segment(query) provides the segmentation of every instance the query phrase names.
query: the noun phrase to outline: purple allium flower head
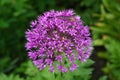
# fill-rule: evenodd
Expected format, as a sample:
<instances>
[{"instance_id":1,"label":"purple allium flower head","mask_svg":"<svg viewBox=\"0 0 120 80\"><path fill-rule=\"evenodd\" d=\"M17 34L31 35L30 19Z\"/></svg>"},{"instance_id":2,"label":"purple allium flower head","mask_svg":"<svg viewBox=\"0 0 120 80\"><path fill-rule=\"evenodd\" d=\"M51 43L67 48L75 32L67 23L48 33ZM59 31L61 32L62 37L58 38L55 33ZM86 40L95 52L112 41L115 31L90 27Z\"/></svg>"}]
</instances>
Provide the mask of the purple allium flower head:
<instances>
[{"instance_id":1,"label":"purple allium flower head","mask_svg":"<svg viewBox=\"0 0 120 80\"><path fill-rule=\"evenodd\" d=\"M84 26L82 21L80 18L80 16L76 15L75 14L73 10L69 10L57 11L52 10L48 12L46 12L42 15L39 16L38 19L31 22L31 29L28 29L26 32L26 37L27 41L26 46L25 46L28 51L28 55L33 62L35 66L36 66L41 70L47 66L51 67L49 71L54 72L56 67L57 67L58 70L62 72L67 72L68 70L73 71L78 68L77 63L76 65L76 60L81 60L79 61L85 62L87 58L89 58L92 49L91 44L92 42L90 36L89 28L88 26ZM69 63L69 66L65 66L66 62ZM55 64L56 63L58 64Z\"/></svg>"}]
</instances>

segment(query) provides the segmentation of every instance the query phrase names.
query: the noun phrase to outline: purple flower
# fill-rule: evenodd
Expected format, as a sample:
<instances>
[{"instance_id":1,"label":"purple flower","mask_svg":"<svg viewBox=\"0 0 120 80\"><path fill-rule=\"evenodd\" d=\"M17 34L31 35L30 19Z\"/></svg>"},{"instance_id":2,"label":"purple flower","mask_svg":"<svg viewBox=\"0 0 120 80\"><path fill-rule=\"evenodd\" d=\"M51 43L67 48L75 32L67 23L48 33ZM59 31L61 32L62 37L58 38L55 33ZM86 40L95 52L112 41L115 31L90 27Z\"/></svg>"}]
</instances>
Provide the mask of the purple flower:
<instances>
[{"instance_id":1,"label":"purple flower","mask_svg":"<svg viewBox=\"0 0 120 80\"><path fill-rule=\"evenodd\" d=\"M70 68L70 71L75 71L73 70L77 69L78 66L76 64L72 64Z\"/></svg>"},{"instance_id":2,"label":"purple flower","mask_svg":"<svg viewBox=\"0 0 120 80\"><path fill-rule=\"evenodd\" d=\"M57 67L59 71L64 72L64 73L67 72L67 68L62 66L63 65L58 65Z\"/></svg>"},{"instance_id":3,"label":"purple flower","mask_svg":"<svg viewBox=\"0 0 120 80\"><path fill-rule=\"evenodd\" d=\"M28 51L28 55L33 62L35 66L37 66L40 70L44 69L47 65L50 67L49 71L54 72L57 65L57 68L57 69L62 72L67 72L68 70L73 71L78 67L76 63L76 60L81 60L79 61L85 62L87 58L89 58L92 49L91 45L92 41L90 35L89 28L88 26L84 26L82 21L78 15L75 15L75 12L72 10L68 10L58 11L53 10L46 12L39 16L37 20L33 20L30 25L32 29L28 29L26 32L26 36L27 42L25 46ZM66 63L69 63L69 65L65 66ZM57 61L57 64L56 63Z\"/></svg>"},{"instance_id":4,"label":"purple flower","mask_svg":"<svg viewBox=\"0 0 120 80\"><path fill-rule=\"evenodd\" d=\"M59 62L62 62L62 55L58 55L58 57L57 55L55 60Z\"/></svg>"},{"instance_id":5,"label":"purple flower","mask_svg":"<svg viewBox=\"0 0 120 80\"><path fill-rule=\"evenodd\" d=\"M36 21L31 21L31 27L33 27L37 25L37 21L35 20Z\"/></svg>"},{"instance_id":6,"label":"purple flower","mask_svg":"<svg viewBox=\"0 0 120 80\"><path fill-rule=\"evenodd\" d=\"M48 71L53 72L54 72L54 66L50 66L50 70Z\"/></svg>"},{"instance_id":7,"label":"purple flower","mask_svg":"<svg viewBox=\"0 0 120 80\"><path fill-rule=\"evenodd\" d=\"M29 59L36 60L37 56L38 55L34 52L28 52L28 56L31 58Z\"/></svg>"}]
</instances>

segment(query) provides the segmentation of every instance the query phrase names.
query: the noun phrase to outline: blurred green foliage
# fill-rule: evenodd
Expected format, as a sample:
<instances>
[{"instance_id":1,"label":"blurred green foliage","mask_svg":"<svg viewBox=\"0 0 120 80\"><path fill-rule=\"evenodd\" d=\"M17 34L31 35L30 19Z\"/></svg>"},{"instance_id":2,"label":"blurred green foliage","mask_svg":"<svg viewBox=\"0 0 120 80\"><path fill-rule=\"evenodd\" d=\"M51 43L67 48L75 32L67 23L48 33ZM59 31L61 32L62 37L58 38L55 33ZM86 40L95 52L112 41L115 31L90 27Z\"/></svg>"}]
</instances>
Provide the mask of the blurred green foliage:
<instances>
[{"instance_id":1,"label":"blurred green foliage","mask_svg":"<svg viewBox=\"0 0 120 80\"><path fill-rule=\"evenodd\" d=\"M60 76L53 76L61 73L57 73L53 74L49 73L47 69L40 71L34 67L32 63L28 60L27 53L24 47L26 41L25 38L25 32L29 26L30 21L34 19L39 15L46 11L50 10L51 9L59 10L66 9L74 9L77 14L80 15L85 24L90 25L91 33L92 31L93 42L94 46L101 46L105 48L105 50L103 51L97 51L98 57L103 58L101 59L106 59L106 66L101 70L103 71L105 75L101 75L101 78L98 80L108 80L106 79L113 80L120 80L120 64L119 66L120 60L120 9L120 1L118 0L0 0L0 80L51 80L55 80L56 77L58 79L56 80L60 80ZM79 63L80 67L77 71L73 72L74 73L69 72L63 75L64 80L96 80L98 79L92 79L92 71L95 69L91 66L93 65L93 61L92 60L88 60L88 62L84 63Z\"/></svg>"},{"instance_id":2,"label":"blurred green foliage","mask_svg":"<svg viewBox=\"0 0 120 80\"><path fill-rule=\"evenodd\" d=\"M0 76L0 80L23 80L23 78L21 78L17 75L14 75L12 74L8 76L4 74L1 73Z\"/></svg>"},{"instance_id":3,"label":"blurred green foliage","mask_svg":"<svg viewBox=\"0 0 120 80\"><path fill-rule=\"evenodd\" d=\"M108 74L108 78L111 80L120 80L120 64L119 66L120 60L120 48L119 50L120 46L120 1L106 0L102 0L103 2L103 4L101 4L101 14L99 15L100 17L99 21L94 24L96 25L91 27L91 28L93 32L93 34L94 42L95 46L104 46L106 50L104 51L102 51L98 52L98 56L107 60L107 64L106 65L103 69L103 72L106 74Z\"/></svg>"}]
</instances>

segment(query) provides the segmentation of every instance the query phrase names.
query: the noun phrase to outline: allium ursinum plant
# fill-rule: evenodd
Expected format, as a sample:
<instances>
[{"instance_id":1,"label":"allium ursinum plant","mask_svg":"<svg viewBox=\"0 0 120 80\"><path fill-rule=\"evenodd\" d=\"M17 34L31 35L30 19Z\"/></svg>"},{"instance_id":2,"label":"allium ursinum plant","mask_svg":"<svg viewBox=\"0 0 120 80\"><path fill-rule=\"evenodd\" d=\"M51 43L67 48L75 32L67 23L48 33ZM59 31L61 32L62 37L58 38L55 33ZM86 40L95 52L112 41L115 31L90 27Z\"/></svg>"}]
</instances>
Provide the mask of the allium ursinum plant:
<instances>
[{"instance_id":1,"label":"allium ursinum plant","mask_svg":"<svg viewBox=\"0 0 120 80\"><path fill-rule=\"evenodd\" d=\"M37 66L39 70L41 70L48 66L51 68L49 70L52 72L56 71L54 70L58 70L61 72L67 72L68 70L73 71L78 68L78 65L76 64L76 60L81 60L79 61L85 62L86 60L90 55L92 47L91 46L91 40L90 36L89 27L88 26L84 26L82 20L81 22L80 16L76 15L75 14L73 10L69 10L57 11L51 10L51 11L43 13L43 15L38 16L38 19L31 22L31 29L28 29L26 32L27 43L26 44L26 48L28 51L28 55L33 62L35 66ZM63 65L67 63L69 63L69 65L67 66ZM56 62L57 62L57 64L53 64Z\"/></svg>"}]
</instances>

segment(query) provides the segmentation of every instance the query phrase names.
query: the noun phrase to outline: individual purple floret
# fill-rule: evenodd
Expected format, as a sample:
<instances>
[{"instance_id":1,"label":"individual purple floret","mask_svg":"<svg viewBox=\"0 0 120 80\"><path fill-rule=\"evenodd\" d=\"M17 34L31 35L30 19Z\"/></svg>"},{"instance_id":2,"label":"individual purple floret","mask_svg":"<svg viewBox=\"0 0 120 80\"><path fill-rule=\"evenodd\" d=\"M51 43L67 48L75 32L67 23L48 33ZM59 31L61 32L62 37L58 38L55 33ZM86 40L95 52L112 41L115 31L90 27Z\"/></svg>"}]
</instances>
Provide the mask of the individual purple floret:
<instances>
[{"instance_id":1,"label":"individual purple floret","mask_svg":"<svg viewBox=\"0 0 120 80\"><path fill-rule=\"evenodd\" d=\"M75 71L73 70L77 69L77 65L76 64L72 64L70 68L70 71Z\"/></svg>"},{"instance_id":2,"label":"individual purple floret","mask_svg":"<svg viewBox=\"0 0 120 80\"><path fill-rule=\"evenodd\" d=\"M40 15L37 20L32 21L30 27L31 25L31 29L28 29L26 32L26 37L27 41L26 46L25 46L28 51L28 55L31 60L32 60L34 65L38 67L39 70L41 70L48 66L50 67L49 71L54 72L56 68L61 72L67 72L68 70L73 71L78 68L78 65L76 64L76 60L81 60L79 61L85 62L87 58L89 58L92 49L91 44L91 39L90 35L89 28L88 26L84 26L82 21L80 18L80 16L76 15L75 14L73 10L67 10L59 11L51 10L51 11L43 13L43 15ZM66 67L65 64L68 64Z\"/></svg>"}]
</instances>

